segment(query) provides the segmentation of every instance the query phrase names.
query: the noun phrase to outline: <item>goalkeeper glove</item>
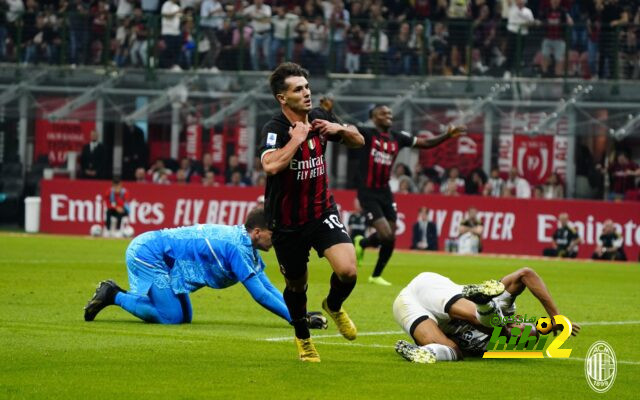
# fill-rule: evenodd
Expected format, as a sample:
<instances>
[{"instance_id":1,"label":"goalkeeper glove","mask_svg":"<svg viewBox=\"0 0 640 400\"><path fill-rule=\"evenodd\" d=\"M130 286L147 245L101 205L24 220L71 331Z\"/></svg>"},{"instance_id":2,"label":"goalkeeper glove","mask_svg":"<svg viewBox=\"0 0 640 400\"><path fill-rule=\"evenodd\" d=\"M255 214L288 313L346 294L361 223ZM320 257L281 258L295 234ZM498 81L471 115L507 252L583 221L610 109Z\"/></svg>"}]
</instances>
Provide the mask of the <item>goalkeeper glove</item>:
<instances>
[{"instance_id":1,"label":"goalkeeper glove","mask_svg":"<svg viewBox=\"0 0 640 400\"><path fill-rule=\"evenodd\" d=\"M321 312L315 312L311 311L313 312L308 312L306 316L307 326L310 329L327 329L328 325L327 318L323 316Z\"/></svg>"}]
</instances>

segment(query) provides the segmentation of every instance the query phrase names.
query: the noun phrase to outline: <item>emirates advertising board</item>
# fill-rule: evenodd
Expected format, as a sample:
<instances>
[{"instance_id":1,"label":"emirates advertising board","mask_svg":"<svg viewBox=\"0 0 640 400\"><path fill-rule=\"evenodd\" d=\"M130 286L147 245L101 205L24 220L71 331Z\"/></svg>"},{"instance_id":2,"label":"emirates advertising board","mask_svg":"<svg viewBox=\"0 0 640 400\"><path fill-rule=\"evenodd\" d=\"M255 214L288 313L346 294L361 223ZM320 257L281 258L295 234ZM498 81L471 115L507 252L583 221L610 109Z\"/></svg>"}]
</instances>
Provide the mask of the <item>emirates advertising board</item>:
<instances>
[{"instance_id":1,"label":"emirates advertising board","mask_svg":"<svg viewBox=\"0 0 640 400\"><path fill-rule=\"evenodd\" d=\"M504 199L475 196L407 195L395 195L399 213L397 248L410 248L411 234L420 206L430 208L430 217L437 227L441 250L446 239L458 236L459 227L469 207L476 206L484 223L483 248L486 253L532 255L541 255L543 248L550 246L559 213L568 212L570 220L583 240L579 250L579 258L589 258L594 250L604 221L610 218L623 238L626 253L630 260L637 260L640 250L640 203L630 202L617 203L573 200ZM224 224L241 224L250 210L256 206L257 197L264 193L262 188L203 187L198 185L164 185L124 183L131 196L129 222L137 234L150 230L201 223ZM88 235L92 225L103 223L105 211L103 194L110 185L109 181L76 181L55 179L42 181L41 231L48 233ZM344 221L348 220L355 195L355 191L335 190L333 193Z\"/></svg>"}]
</instances>

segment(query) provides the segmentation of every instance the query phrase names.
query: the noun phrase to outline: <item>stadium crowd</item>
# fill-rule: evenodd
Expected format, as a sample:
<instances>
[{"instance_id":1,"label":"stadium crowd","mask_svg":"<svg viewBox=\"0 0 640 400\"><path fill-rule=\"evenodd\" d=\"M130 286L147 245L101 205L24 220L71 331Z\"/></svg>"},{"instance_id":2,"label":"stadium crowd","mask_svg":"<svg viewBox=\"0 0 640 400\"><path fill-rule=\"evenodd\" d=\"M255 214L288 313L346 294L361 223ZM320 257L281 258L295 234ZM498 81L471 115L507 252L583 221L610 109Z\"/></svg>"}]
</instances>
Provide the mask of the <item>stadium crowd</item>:
<instances>
[{"instance_id":1,"label":"stadium crowd","mask_svg":"<svg viewBox=\"0 0 640 400\"><path fill-rule=\"evenodd\" d=\"M178 70L195 68L206 71L245 69L261 70L272 69L283 59L298 62L316 72L382 73L395 74L471 74L551 76L608 77L634 79L640 78L640 5L634 0L336 0L329 1L241 0L0 0L0 61L59 64L109 64L119 67L157 67Z\"/></svg>"},{"instance_id":2,"label":"stadium crowd","mask_svg":"<svg viewBox=\"0 0 640 400\"><path fill-rule=\"evenodd\" d=\"M437 165L425 167L419 161L412 170L404 163L397 163L394 168L389 183L392 193L402 193L439 194L448 196L473 195L501 197L552 199L561 199L565 197L565 185L559 174L553 172L543 184L534 185L519 174L516 168L512 168L506 173L495 167L488 173L477 167L464 177L456 166L447 170ZM249 170L240 162L237 155L230 155L224 167L220 168L213 166L211 153L205 153L199 161L184 157L179 160L169 159L157 159L148 167L138 164L130 169L132 174L122 178L140 183L169 184L194 184L208 186L265 186L266 176L257 157L254 161L254 168ZM612 163L606 168L597 164L594 171L596 184L602 185L605 178L609 180L609 200L629 200L640 201L640 167L623 151L616 154ZM90 156L83 156L80 160L80 177L87 179L104 179L108 174L104 165L105 171L94 171L90 169L95 162L90 160ZM348 182L347 187L353 187Z\"/></svg>"}]
</instances>

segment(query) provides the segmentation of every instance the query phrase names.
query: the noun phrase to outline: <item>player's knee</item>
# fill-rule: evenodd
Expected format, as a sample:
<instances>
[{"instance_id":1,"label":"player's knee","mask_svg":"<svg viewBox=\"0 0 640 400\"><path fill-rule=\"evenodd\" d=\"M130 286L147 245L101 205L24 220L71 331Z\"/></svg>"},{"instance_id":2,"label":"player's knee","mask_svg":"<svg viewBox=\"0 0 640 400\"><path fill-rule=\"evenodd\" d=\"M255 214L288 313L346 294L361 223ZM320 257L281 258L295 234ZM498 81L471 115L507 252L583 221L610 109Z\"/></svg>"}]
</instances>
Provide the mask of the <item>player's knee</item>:
<instances>
[{"instance_id":1,"label":"player's knee","mask_svg":"<svg viewBox=\"0 0 640 400\"><path fill-rule=\"evenodd\" d=\"M391 231L387 231L389 232L380 232L378 233L381 244L382 245L393 246L395 243L395 234Z\"/></svg>"},{"instance_id":2,"label":"player's knee","mask_svg":"<svg viewBox=\"0 0 640 400\"><path fill-rule=\"evenodd\" d=\"M185 318L181 310L170 310L172 311L159 312L159 322L162 324L180 324L184 322Z\"/></svg>"},{"instance_id":3,"label":"player's knee","mask_svg":"<svg viewBox=\"0 0 640 400\"><path fill-rule=\"evenodd\" d=\"M355 282L357 279L357 269L354 264L354 268L346 268L337 273L339 279L343 282Z\"/></svg>"}]
</instances>

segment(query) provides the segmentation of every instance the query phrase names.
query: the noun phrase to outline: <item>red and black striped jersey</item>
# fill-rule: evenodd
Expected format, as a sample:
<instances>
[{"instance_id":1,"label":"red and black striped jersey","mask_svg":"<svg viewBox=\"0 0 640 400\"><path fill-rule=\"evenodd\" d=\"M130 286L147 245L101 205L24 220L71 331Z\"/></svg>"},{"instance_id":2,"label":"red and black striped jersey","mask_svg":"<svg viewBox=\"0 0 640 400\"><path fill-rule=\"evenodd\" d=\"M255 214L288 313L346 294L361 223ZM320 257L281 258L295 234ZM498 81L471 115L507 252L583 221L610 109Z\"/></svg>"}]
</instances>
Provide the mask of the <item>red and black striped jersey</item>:
<instances>
[{"instance_id":1,"label":"red and black striped jersey","mask_svg":"<svg viewBox=\"0 0 640 400\"><path fill-rule=\"evenodd\" d=\"M337 141L341 139L340 135L325 136L312 129L308 134L307 140L301 144L287 168L274 175L268 176L265 191L265 212L270 229L288 230L298 228L305 224L319 219L328 212L337 210L336 204L328 187L328 179L325 155L327 140ZM284 147L290 139L289 130L292 125L285 115L281 113L272 118L263 128L261 134L260 150L261 159L268 153ZM315 119L323 119L333 122L338 122L333 115L320 108L313 108L309 114L309 123Z\"/></svg>"},{"instance_id":2,"label":"red and black striped jersey","mask_svg":"<svg viewBox=\"0 0 640 400\"><path fill-rule=\"evenodd\" d=\"M358 127L359 132L364 136L365 142L364 146L358 150L359 163L358 176L358 189L388 189L391 170L398 154L401 149L405 147L411 147L415 145L416 139L409 132L392 130L388 132L381 132L374 127Z\"/></svg>"}]
</instances>

